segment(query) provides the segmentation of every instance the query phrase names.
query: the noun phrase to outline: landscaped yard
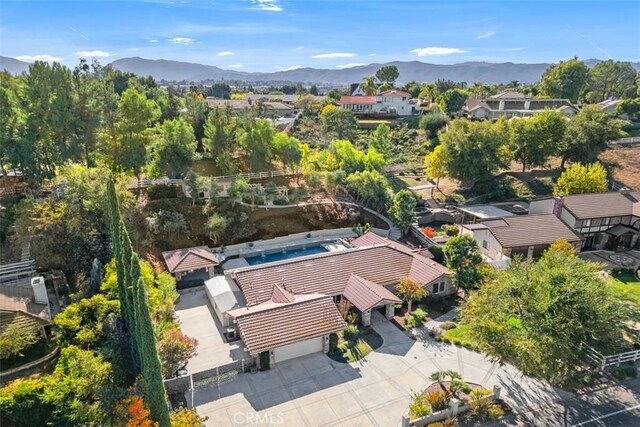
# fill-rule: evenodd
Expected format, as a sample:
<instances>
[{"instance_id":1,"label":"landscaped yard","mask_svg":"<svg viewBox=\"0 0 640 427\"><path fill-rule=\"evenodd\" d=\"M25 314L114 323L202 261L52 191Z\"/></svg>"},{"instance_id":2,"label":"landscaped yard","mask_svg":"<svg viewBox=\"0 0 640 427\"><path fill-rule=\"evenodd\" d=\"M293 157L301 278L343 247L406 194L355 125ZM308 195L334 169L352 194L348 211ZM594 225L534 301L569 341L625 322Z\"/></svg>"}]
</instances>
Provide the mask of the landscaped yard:
<instances>
[{"instance_id":1,"label":"landscaped yard","mask_svg":"<svg viewBox=\"0 0 640 427\"><path fill-rule=\"evenodd\" d=\"M339 339L338 344L336 349L328 354L330 358L339 362L347 363L351 363L361 359L371 352L378 348L383 344L383 340L381 336L371 328L368 328L358 331L356 335L346 339L343 331L338 335Z\"/></svg>"},{"instance_id":2,"label":"landscaped yard","mask_svg":"<svg viewBox=\"0 0 640 427\"><path fill-rule=\"evenodd\" d=\"M630 272L622 272L624 273L614 274L611 277L611 282L615 293L619 295L622 298L640 307L640 281Z\"/></svg>"},{"instance_id":3,"label":"landscaped yard","mask_svg":"<svg viewBox=\"0 0 640 427\"><path fill-rule=\"evenodd\" d=\"M443 341L447 342L447 341L455 345L461 345L468 348L476 349L479 347L478 344L473 337L471 333L469 325L459 325L452 329L445 330L442 336Z\"/></svg>"}]
</instances>

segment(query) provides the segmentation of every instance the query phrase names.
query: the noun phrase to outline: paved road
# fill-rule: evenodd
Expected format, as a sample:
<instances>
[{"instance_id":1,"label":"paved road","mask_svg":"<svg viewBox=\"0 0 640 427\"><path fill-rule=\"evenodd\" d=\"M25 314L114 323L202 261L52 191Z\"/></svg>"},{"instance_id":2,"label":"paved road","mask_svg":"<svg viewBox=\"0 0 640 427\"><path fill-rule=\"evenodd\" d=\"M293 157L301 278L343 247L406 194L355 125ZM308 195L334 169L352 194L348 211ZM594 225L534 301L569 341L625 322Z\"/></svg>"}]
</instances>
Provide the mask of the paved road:
<instances>
[{"instance_id":1,"label":"paved road","mask_svg":"<svg viewBox=\"0 0 640 427\"><path fill-rule=\"evenodd\" d=\"M547 426L582 427L625 427L640 426L640 379L638 379L596 391L587 393L567 400L537 407L518 415L509 417L498 425Z\"/></svg>"}]
</instances>

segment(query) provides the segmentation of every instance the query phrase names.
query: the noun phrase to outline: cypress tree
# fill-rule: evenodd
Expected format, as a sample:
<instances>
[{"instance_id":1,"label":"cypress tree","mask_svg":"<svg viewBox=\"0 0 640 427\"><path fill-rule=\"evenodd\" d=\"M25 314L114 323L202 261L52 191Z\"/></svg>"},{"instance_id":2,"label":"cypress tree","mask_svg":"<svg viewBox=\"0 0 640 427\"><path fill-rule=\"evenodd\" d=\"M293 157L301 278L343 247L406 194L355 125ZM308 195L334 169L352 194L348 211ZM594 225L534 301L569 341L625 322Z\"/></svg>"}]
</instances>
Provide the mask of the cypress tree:
<instances>
[{"instance_id":1,"label":"cypress tree","mask_svg":"<svg viewBox=\"0 0 640 427\"><path fill-rule=\"evenodd\" d=\"M170 427L170 420L160 362L157 352L154 330L148 305L148 299L140 269L139 258L133 250L129 236L119 211L118 202L114 182L109 180L107 193L112 239L116 264L119 298L121 306L121 316L128 334L131 352L131 358L135 366L134 370L142 373L144 399L151 413L151 418L158 422L161 427Z\"/></svg>"}]
</instances>

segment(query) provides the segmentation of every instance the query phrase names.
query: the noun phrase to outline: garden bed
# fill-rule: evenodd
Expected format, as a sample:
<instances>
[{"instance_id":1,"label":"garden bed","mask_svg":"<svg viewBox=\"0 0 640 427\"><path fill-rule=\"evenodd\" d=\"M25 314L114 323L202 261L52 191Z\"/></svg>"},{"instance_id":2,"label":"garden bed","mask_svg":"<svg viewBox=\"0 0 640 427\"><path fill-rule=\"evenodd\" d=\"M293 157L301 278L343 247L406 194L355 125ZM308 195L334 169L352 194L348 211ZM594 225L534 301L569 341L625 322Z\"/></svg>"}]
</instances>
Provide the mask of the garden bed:
<instances>
[{"instance_id":1,"label":"garden bed","mask_svg":"<svg viewBox=\"0 0 640 427\"><path fill-rule=\"evenodd\" d=\"M336 349L327 354L333 360L343 363L351 363L363 358L368 354L380 347L383 343L382 337L371 328L365 328L361 330L358 330L356 334L346 339L344 330L338 334L338 341Z\"/></svg>"}]
</instances>

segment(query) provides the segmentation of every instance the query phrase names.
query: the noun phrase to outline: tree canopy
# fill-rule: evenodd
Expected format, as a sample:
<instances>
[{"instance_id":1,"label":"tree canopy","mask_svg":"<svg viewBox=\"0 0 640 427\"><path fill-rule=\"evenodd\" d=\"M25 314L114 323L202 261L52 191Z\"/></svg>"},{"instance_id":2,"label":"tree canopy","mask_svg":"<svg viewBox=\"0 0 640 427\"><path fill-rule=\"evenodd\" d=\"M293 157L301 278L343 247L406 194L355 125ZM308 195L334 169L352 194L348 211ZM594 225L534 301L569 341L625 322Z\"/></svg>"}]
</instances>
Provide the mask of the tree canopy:
<instances>
[{"instance_id":1,"label":"tree canopy","mask_svg":"<svg viewBox=\"0 0 640 427\"><path fill-rule=\"evenodd\" d=\"M565 170L561 174L554 186L553 193L561 196L574 194L593 193L599 193L606 192L608 188L608 182L607 173L603 166L598 162L585 165L579 163L575 163Z\"/></svg>"},{"instance_id":2,"label":"tree canopy","mask_svg":"<svg viewBox=\"0 0 640 427\"><path fill-rule=\"evenodd\" d=\"M395 195L388 211L390 219L401 229L404 235L409 230L415 219L415 209L417 205L417 201L415 195L409 190L401 190L395 194Z\"/></svg>"},{"instance_id":3,"label":"tree canopy","mask_svg":"<svg viewBox=\"0 0 640 427\"><path fill-rule=\"evenodd\" d=\"M550 98L561 99L568 99L575 103L585 90L587 81L588 69L584 63L576 58L575 58L552 65L543 73L539 87L541 94Z\"/></svg>"},{"instance_id":4,"label":"tree canopy","mask_svg":"<svg viewBox=\"0 0 640 427\"><path fill-rule=\"evenodd\" d=\"M459 235L451 238L447 241L443 249L445 264L452 271L451 280L455 286L468 292L478 286L482 277L480 272L479 267L482 262L482 256L473 237L466 235Z\"/></svg>"}]
</instances>

